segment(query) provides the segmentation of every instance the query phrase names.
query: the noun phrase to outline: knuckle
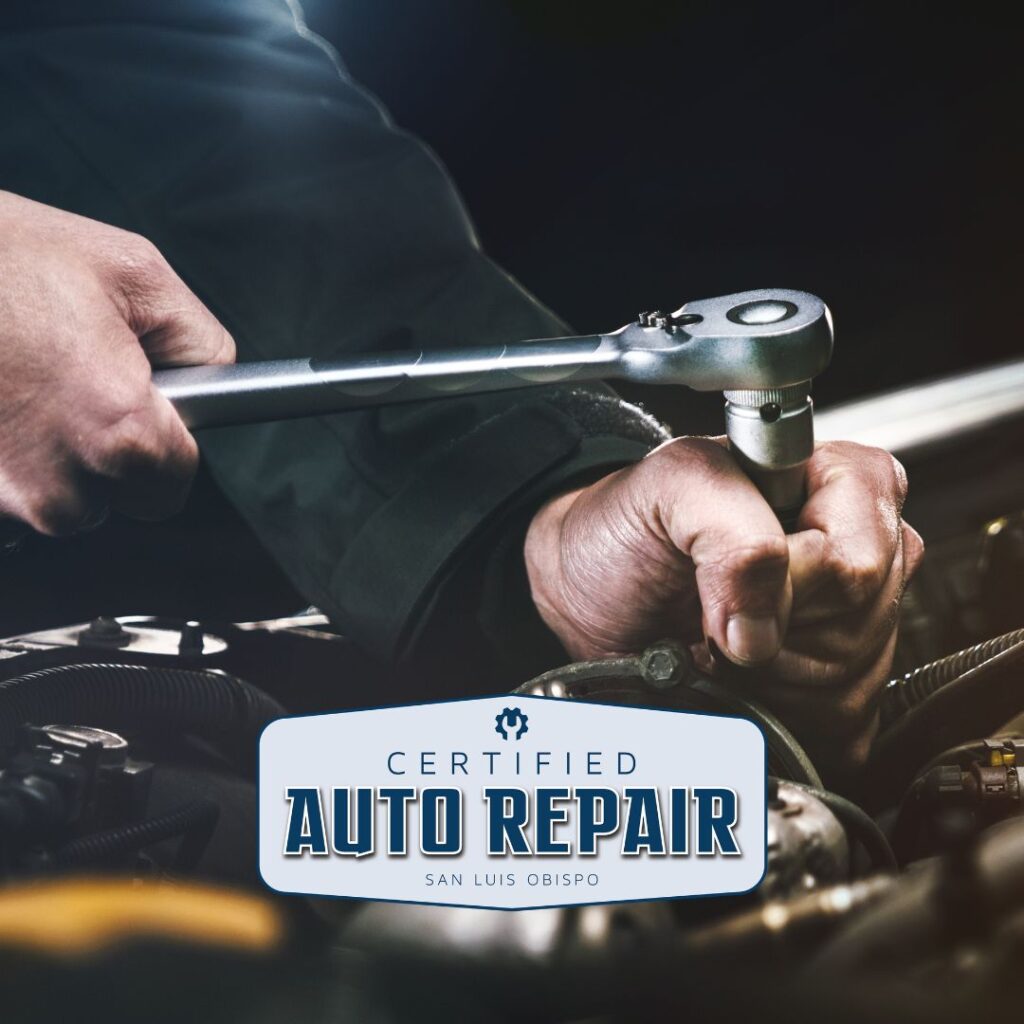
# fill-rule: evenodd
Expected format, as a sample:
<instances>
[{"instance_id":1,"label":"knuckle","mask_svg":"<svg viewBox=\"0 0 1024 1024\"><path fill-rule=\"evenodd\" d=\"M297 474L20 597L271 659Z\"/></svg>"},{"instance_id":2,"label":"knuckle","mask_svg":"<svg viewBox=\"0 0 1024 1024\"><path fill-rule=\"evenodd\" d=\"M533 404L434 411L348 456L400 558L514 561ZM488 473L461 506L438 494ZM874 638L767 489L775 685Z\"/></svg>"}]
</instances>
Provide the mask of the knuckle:
<instances>
[{"instance_id":1,"label":"knuckle","mask_svg":"<svg viewBox=\"0 0 1024 1024\"><path fill-rule=\"evenodd\" d=\"M887 452L884 453L888 460L888 467L891 477L893 490L897 497L899 509L901 508L906 498L908 491L908 479L906 471L901 462L894 456Z\"/></svg>"},{"instance_id":2,"label":"knuckle","mask_svg":"<svg viewBox=\"0 0 1024 1024\"><path fill-rule=\"evenodd\" d=\"M194 443L184 430L171 432L161 427L154 405L148 396L123 413L103 432L99 459L105 475L120 479L141 471L182 466L187 469L195 462Z\"/></svg>"},{"instance_id":3,"label":"knuckle","mask_svg":"<svg viewBox=\"0 0 1024 1024\"><path fill-rule=\"evenodd\" d=\"M853 471L862 477L866 475L876 488L886 495L893 495L901 506L907 492L907 477L904 467L892 454L881 448L863 445L853 441L829 441L818 444L815 451L815 461L829 471Z\"/></svg>"},{"instance_id":4,"label":"knuckle","mask_svg":"<svg viewBox=\"0 0 1024 1024\"><path fill-rule=\"evenodd\" d=\"M159 461L160 451L156 439L156 432L149 409L140 409L123 415L109 432L108 439L113 462L123 472Z\"/></svg>"},{"instance_id":5,"label":"knuckle","mask_svg":"<svg viewBox=\"0 0 1024 1024\"><path fill-rule=\"evenodd\" d=\"M880 491L896 505L897 509L901 509L907 493L908 484L906 471L898 459L889 452L881 448L873 447L864 449L865 454L872 464L876 473Z\"/></svg>"},{"instance_id":6,"label":"knuckle","mask_svg":"<svg viewBox=\"0 0 1024 1024\"><path fill-rule=\"evenodd\" d=\"M902 464L888 451L878 448L864 448L862 457L865 465L870 467L876 490L880 498L888 505L895 508L897 513L901 511L907 494L908 486L907 474Z\"/></svg>"},{"instance_id":7,"label":"knuckle","mask_svg":"<svg viewBox=\"0 0 1024 1024\"><path fill-rule=\"evenodd\" d=\"M848 687L837 692L832 703L832 716L837 731L844 735L859 732L862 728L870 707L870 701L859 687Z\"/></svg>"},{"instance_id":8,"label":"knuckle","mask_svg":"<svg viewBox=\"0 0 1024 1024\"><path fill-rule=\"evenodd\" d=\"M781 535L750 536L744 544L727 549L722 556L721 563L734 572L746 574L767 570L784 570L788 567L789 551L785 537Z\"/></svg>"},{"instance_id":9,"label":"knuckle","mask_svg":"<svg viewBox=\"0 0 1024 1024\"><path fill-rule=\"evenodd\" d=\"M833 440L831 441L817 442L812 460L815 466L829 474L862 466L866 460L871 462L875 449L853 441Z\"/></svg>"},{"instance_id":10,"label":"knuckle","mask_svg":"<svg viewBox=\"0 0 1024 1024\"><path fill-rule=\"evenodd\" d=\"M230 333L217 322L215 327L219 332L219 336L213 348L213 353L209 361L218 364L229 364L235 362L237 353L235 341Z\"/></svg>"},{"instance_id":11,"label":"knuckle","mask_svg":"<svg viewBox=\"0 0 1024 1024\"><path fill-rule=\"evenodd\" d=\"M831 545L826 554L826 569L847 602L854 607L860 607L871 602L883 587L887 574L887 567L877 558L863 554L854 554L836 545Z\"/></svg>"},{"instance_id":12,"label":"knuckle","mask_svg":"<svg viewBox=\"0 0 1024 1024\"><path fill-rule=\"evenodd\" d=\"M848 665L846 659L833 657L825 658L808 653L787 652L787 670L789 680L803 686L811 686L822 688L820 692L824 695L824 688L831 688L841 686L848 678Z\"/></svg>"},{"instance_id":13,"label":"knuckle","mask_svg":"<svg viewBox=\"0 0 1024 1024\"><path fill-rule=\"evenodd\" d=\"M686 472L690 473L703 471L709 475L719 472L728 465L729 455L722 445L709 438L687 436L673 439L660 446L644 461L659 469L665 466L684 468Z\"/></svg>"},{"instance_id":14,"label":"knuckle","mask_svg":"<svg viewBox=\"0 0 1024 1024\"><path fill-rule=\"evenodd\" d=\"M774 585L786 574L789 558L788 546L783 536L750 536L743 544L737 544L734 538L716 540L708 537L707 549L713 553L710 558L703 561L699 571L706 581L710 576L719 579L721 590L731 592L736 580L742 580L745 586Z\"/></svg>"},{"instance_id":15,"label":"knuckle","mask_svg":"<svg viewBox=\"0 0 1024 1024\"><path fill-rule=\"evenodd\" d=\"M925 553L926 548L923 540L919 533L905 521L901 521L904 543L904 559L907 579L915 572Z\"/></svg>"},{"instance_id":16,"label":"knuckle","mask_svg":"<svg viewBox=\"0 0 1024 1024\"><path fill-rule=\"evenodd\" d=\"M167 271L169 267L161 252L154 243L144 236L129 232L123 237L119 260L122 270L135 275L148 276L161 274Z\"/></svg>"},{"instance_id":17,"label":"knuckle","mask_svg":"<svg viewBox=\"0 0 1024 1024\"><path fill-rule=\"evenodd\" d=\"M156 245L143 236L121 231L113 244L110 258L115 299L121 306L126 321L135 328L143 329L156 308L176 289L176 277Z\"/></svg>"},{"instance_id":18,"label":"knuckle","mask_svg":"<svg viewBox=\"0 0 1024 1024\"><path fill-rule=\"evenodd\" d=\"M67 536L76 532L79 528L85 516L85 508L78 495L68 488L60 488L41 495L30 504L23 518L34 530L42 534L53 537Z\"/></svg>"}]
</instances>

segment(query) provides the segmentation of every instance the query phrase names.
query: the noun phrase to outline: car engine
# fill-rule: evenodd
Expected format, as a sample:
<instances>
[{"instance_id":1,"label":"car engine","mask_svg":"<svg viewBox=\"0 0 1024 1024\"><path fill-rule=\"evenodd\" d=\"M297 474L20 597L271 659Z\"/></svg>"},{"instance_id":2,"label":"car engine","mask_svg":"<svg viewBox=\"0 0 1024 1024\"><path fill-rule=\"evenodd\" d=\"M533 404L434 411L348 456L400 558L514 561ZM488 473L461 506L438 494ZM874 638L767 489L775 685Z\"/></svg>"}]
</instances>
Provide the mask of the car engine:
<instances>
[{"instance_id":1,"label":"car engine","mask_svg":"<svg viewBox=\"0 0 1024 1024\"><path fill-rule=\"evenodd\" d=\"M633 657L566 665L523 683L519 692L561 699L655 705L743 716L761 725L769 747L768 872L757 890L742 896L503 913L465 909L286 898L266 893L255 868L255 751L261 730L280 715L369 705L376 697L364 688L337 684L366 672L362 654L315 609L264 621L222 622L123 615L41 629L0 640L0 867L5 885L0 914L7 1006L69 1007L117 979L118 1001L157 1016L215 1019L229 999L234 1019L278 1019L284 1007L304 1018L487 1020L724 1019L767 1010L793 1019L882 1017L942 1021L1011 1011L1023 993L1018 959L1024 928L1024 799L1019 774L1024 754L1024 527L1023 418L993 400L993 378L962 377L952 404L936 408L936 384L826 412L819 417L820 431L878 437L905 460L912 482L910 512L928 542L927 562L905 595L895 672L879 703L880 730L867 766L842 794L826 789L812 761L783 723L756 703L756 684L737 688L700 675L686 650L666 640ZM134 879L164 879L207 931L140 926L152 909L109 928L149 936L142 943L92 945L87 972L65 958L76 933L61 900L109 906ZM233 914L218 902L235 898L273 923L267 941L210 940ZM39 924L54 915L60 941L25 939L26 914ZM10 910L11 893L33 896L24 911Z\"/></svg>"}]
</instances>

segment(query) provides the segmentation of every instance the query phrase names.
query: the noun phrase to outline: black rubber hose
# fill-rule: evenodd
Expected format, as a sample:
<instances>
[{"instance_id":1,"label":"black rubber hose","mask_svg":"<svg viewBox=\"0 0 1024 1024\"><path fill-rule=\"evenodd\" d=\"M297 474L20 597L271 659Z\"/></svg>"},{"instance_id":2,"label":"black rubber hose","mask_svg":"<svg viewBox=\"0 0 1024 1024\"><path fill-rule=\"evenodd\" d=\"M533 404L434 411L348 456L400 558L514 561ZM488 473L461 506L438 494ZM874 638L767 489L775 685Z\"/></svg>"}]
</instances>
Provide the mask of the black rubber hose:
<instances>
[{"instance_id":1,"label":"black rubber hose","mask_svg":"<svg viewBox=\"0 0 1024 1024\"><path fill-rule=\"evenodd\" d=\"M173 865L176 870L190 871L196 866L210 839L219 816L219 807L214 801L199 799L158 817L137 823L114 828L75 839L59 850L56 856L57 864L67 869L99 865L178 836L183 838Z\"/></svg>"},{"instance_id":2,"label":"black rubber hose","mask_svg":"<svg viewBox=\"0 0 1024 1024\"><path fill-rule=\"evenodd\" d=\"M690 691L704 695L715 702L716 709L753 720L761 729L765 737L768 750L769 771L785 779L814 790L822 786L821 777L801 745L777 717L762 706L744 695L712 680L702 678L691 685Z\"/></svg>"},{"instance_id":3,"label":"black rubber hose","mask_svg":"<svg viewBox=\"0 0 1024 1024\"><path fill-rule=\"evenodd\" d=\"M276 700L252 685L220 671L118 664L87 663L53 666L0 682L0 747L11 748L25 723L92 725L116 731L146 731L160 735L194 734L216 743L246 767L251 767L261 729L286 712Z\"/></svg>"},{"instance_id":4,"label":"black rubber hose","mask_svg":"<svg viewBox=\"0 0 1024 1024\"><path fill-rule=\"evenodd\" d=\"M969 868L957 857L946 856L921 864L917 869L903 874L887 896L853 920L804 969L806 977L826 978L833 985L840 975L864 985L881 985L885 975L905 986L908 978L924 976L925 964L933 967L926 977L941 978L938 965L950 960L965 937L962 897L971 898L972 924L986 927L992 937L991 949L999 949L1024 901L1024 819L1018 816L995 824L978 835L969 855Z\"/></svg>"},{"instance_id":5,"label":"black rubber hose","mask_svg":"<svg viewBox=\"0 0 1024 1024\"><path fill-rule=\"evenodd\" d=\"M791 782L790 784L816 798L832 812L848 832L862 845L875 869L894 872L898 869L897 859L885 834L871 816L855 803L831 791L815 786Z\"/></svg>"},{"instance_id":6,"label":"black rubber hose","mask_svg":"<svg viewBox=\"0 0 1024 1024\"><path fill-rule=\"evenodd\" d=\"M1019 630L951 657L949 664L963 667L962 673L950 677L946 659L922 669L906 710L888 721L876 740L858 785L857 800L872 810L891 805L893 794L900 794L918 773L921 766L946 749L980 736L990 735L1024 707L1024 640Z\"/></svg>"},{"instance_id":7,"label":"black rubber hose","mask_svg":"<svg viewBox=\"0 0 1024 1024\"><path fill-rule=\"evenodd\" d=\"M883 731L896 720L928 699L937 691L968 671L976 668L994 657L1024 641L1024 629L1018 629L986 641L915 669L900 679L891 680L883 692L880 709L880 723Z\"/></svg>"}]
</instances>

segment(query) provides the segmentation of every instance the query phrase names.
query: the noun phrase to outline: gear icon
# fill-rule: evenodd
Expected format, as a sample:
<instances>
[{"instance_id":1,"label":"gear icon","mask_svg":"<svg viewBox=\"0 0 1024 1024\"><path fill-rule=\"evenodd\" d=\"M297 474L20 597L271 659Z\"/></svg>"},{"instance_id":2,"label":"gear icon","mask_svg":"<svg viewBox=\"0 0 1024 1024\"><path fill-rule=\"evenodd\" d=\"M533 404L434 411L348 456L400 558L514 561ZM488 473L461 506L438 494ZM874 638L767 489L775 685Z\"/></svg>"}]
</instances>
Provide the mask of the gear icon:
<instances>
[{"instance_id":1,"label":"gear icon","mask_svg":"<svg viewBox=\"0 0 1024 1024\"><path fill-rule=\"evenodd\" d=\"M528 730L528 716L522 712L520 708L506 708L496 717L495 732L501 735L504 740L508 740L510 730L515 740L519 740Z\"/></svg>"}]
</instances>

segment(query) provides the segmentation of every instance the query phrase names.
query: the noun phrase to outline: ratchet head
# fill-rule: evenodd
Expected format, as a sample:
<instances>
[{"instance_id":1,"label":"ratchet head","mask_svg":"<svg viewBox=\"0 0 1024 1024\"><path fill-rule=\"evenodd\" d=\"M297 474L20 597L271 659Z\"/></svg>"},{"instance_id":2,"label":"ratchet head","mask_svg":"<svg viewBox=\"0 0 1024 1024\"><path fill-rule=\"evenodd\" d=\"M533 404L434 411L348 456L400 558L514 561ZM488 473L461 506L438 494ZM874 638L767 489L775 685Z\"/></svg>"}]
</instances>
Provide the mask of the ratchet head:
<instances>
[{"instance_id":1,"label":"ratchet head","mask_svg":"<svg viewBox=\"0 0 1024 1024\"><path fill-rule=\"evenodd\" d=\"M783 387L811 379L827 366L832 353L832 328L830 312L821 299L806 292L784 289L762 289L689 302L672 314L642 314L638 321L622 329L614 335L622 349L625 374L632 381L654 383L679 383L700 391L758 390Z\"/></svg>"},{"instance_id":2,"label":"ratchet head","mask_svg":"<svg viewBox=\"0 0 1024 1024\"><path fill-rule=\"evenodd\" d=\"M726 428L731 450L786 525L791 525L804 499L805 466L813 451L811 380L828 365L832 350L831 314L820 298L805 292L785 289L761 289L688 303L671 315L646 314L619 334L628 379L658 383L679 382L697 390L723 390L726 401Z\"/></svg>"}]
</instances>

